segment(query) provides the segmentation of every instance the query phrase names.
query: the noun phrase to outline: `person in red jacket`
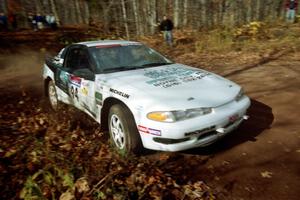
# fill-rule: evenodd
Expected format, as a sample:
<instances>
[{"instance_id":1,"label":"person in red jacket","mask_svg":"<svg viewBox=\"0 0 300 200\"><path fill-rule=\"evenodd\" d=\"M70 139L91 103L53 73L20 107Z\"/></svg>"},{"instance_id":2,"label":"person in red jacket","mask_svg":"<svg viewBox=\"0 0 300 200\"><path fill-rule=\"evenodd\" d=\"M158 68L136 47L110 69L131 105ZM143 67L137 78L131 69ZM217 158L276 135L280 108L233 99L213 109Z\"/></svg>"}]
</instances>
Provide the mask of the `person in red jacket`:
<instances>
[{"instance_id":1,"label":"person in red jacket","mask_svg":"<svg viewBox=\"0 0 300 200\"><path fill-rule=\"evenodd\" d=\"M286 18L288 22L290 22L294 23L295 21L295 17L298 6L298 0L286 0Z\"/></svg>"}]
</instances>

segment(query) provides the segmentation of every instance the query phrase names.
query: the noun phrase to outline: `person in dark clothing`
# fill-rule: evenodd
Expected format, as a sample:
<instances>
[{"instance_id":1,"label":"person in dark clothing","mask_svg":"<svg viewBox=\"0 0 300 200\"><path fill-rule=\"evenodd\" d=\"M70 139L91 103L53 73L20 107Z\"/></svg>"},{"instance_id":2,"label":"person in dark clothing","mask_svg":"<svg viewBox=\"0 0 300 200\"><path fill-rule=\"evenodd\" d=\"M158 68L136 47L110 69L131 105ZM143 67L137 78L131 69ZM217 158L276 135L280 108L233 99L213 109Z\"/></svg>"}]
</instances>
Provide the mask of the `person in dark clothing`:
<instances>
[{"instance_id":1,"label":"person in dark clothing","mask_svg":"<svg viewBox=\"0 0 300 200\"><path fill-rule=\"evenodd\" d=\"M6 15L4 13L0 13L0 31L7 31L8 29L8 24Z\"/></svg>"},{"instance_id":2,"label":"person in dark clothing","mask_svg":"<svg viewBox=\"0 0 300 200\"><path fill-rule=\"evenodd\" d=\"M45 19L48 25L52 30L56 30L57 29L57 25L55 16L51 13L51 14L46 15L46 18Z\"/></svg>"},{"instance_id":3,"label":"person in dark clothing","mask_svg":"<svg viewBox=\"0 0 300 200\"><path fill-rule=\"evenodd\" d=\"M41 13L37 13L36 18L37 28L40 30L44 28L43 23L44 25L45 19L45 17L40 14Z\"/></svg>"},{"instance_id":4,"label":"person in dark clothing","mask_svg":"<svg viewBox=\"0 0 300 200\"><path fill-rule=\"evenodd\" d=\"M160 30L163 31L164 38L167 44L171 46L172 46L173 37L172 33L173 27L173 23L169 18L168 20L167 16L164 16L162 21L159 26Z\"/></svg>"},{"instance_id":5,"label":"person in dark clothing","mask_svg":"<svg viewBox=\"0 0 300 200\"><path fill-rule=\"evenodd\" d=\"M286 3L286 18L288 22L294 23L295 21L295 17L298 6L298 0L287 0Z\"/></svg>"}]
</instances>

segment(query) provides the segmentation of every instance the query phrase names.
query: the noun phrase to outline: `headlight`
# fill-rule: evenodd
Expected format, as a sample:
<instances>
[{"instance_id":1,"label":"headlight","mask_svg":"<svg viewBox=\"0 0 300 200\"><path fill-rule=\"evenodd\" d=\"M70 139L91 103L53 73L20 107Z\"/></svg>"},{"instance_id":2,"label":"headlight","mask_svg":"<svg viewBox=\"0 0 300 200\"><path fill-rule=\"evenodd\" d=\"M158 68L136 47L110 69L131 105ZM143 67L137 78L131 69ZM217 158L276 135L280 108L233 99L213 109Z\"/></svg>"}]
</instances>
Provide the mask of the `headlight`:
<instances>
[{"instance_id":1,"label":"headlight","mask_svg":"<svg viewBox=\"0 0 300 200\"><path fill-rule=\"evenodd\" d=\"M212 112L212 109L210 108L197 108L195 109L191 109L176 111L164 111L152 112L147 114L147 118L155 121L164 122L173 122L188 119L193 118L199 116L208 114Z\"/></svg>"},{"instance_id":2,"label":"headlight","mask_svg":"<svg viewBox=\"0 0 300 200\"><path fill-rule=\"evenodd\" d=\"M239 101L243 98L244 94L244 90L241 88L239 92L235 98L235 101Z\"/></svg>"}]
</instances>

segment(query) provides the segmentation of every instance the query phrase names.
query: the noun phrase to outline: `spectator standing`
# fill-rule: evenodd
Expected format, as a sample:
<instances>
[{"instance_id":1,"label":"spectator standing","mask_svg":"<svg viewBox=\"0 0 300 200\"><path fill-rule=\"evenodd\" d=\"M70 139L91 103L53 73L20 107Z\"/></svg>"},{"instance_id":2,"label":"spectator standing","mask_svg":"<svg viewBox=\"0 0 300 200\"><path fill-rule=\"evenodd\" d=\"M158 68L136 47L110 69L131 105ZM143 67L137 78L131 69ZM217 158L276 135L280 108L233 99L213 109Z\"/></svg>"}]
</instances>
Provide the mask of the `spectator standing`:
<instances>
[{"instance_id":1,"label":"spectator standing","mask_svg":"<svg viewBox=\"0 0 300 200\"><path fill-rule=\"evenodd\" d=\"M288 22L294 23L295 21L295 17L298 5L298 0L286 0L286 18Z\"/></svg>"},{"instance_id":2,"label":"spectator standing","mask_svg":"<svg viewBox=\"0 0 300 200\"><path fill-rule=\"evenodd\" d=\"M50 14L46 15L46 21L48 25L51 29L56 30L57 26L57 24L55 16L53 14Z\"/></svg>"},{"instance_id":3,"label":"spectator standing","mask_svg":"<svg viewBox=\"0 0 300 200\"><path fill-rule=\"evenodd\" d=\"M0 31L7 31L8 27L7 18L5 14L4 13L0 13Z\"/></svg>"},{"instance_id":4,"label":"spectator standing","mask_svg":"<svg viewBox=\"0 0 300 200\"><path fill-rule=\"evenodd\" d=\"M160 30L163 31L164 38L166 42L169 46L172 46L173 38L172 32L173 28L173 23L169 18L168 20L167 16L164 16L162 21L159 26Z\"/></svg>"},{"instance_id":5,"label":"spectator standing","mask_svg":"<svg viewBox=\"0 0 300 200\"><path fill-rule=\"evenodd\" d=\"M43 23L44 25L45 19L40 13L37 13L36 18L37 28L40 30L44 28Z\"/></svg>"}]
</instances>

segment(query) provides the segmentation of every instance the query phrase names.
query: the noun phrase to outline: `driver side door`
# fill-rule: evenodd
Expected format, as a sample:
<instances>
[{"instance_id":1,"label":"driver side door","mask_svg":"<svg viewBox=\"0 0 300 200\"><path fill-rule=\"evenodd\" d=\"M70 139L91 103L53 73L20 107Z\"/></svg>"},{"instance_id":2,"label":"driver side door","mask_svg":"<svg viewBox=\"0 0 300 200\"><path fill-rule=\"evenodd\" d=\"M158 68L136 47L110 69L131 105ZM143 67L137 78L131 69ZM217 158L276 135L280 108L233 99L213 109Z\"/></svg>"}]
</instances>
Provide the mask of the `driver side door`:
<instances>
[{"instance_id":1,"label":"driver side door","mask_svg":"<svg viewBox=\"0 0 300 200\"><path fill-rule=\"evenodd\" d=\"M57 76L59 80L56 81L58 86L68 95L68 99L69 103L93 116L96 115L92 112L94 107L93 103L92 94L94 94L94 84L95 76L91 66L91 64L87 50L83 47L79 45L78 46L74 46L69 48L64 62L63 68L57 71Z\"/></svg>"}]
</instances>

